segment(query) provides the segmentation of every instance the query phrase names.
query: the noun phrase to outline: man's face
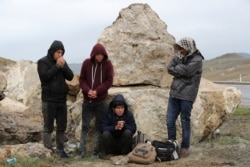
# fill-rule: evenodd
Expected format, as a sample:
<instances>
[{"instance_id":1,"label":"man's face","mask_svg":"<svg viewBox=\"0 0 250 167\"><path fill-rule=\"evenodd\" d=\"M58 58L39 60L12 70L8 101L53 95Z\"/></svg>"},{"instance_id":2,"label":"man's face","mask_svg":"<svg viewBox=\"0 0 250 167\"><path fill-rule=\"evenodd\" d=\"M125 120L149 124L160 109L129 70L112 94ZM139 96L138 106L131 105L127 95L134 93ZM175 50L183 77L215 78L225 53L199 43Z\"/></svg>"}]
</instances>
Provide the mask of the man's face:
<instances>
[{"instance_id":1,"label":"man's face","mask_svg":"<svg viewBox=\"0 0 250 167\"><path fill-rule=\"evenodd\" d=\"M95 55L95 61L98 63L102 62L104 58L104 55L102 54L99 54Z\"/></svg>"},{"instance_id":2,"label":"man's face","mask_svg":"<svg viewBox=\"0 0 250 167\"><path fill-rule=\"evenodd\" d=\"M181 55L186 56L188 53L188 51L187 51L183 48L178 45L175 45L174 48L176 53Z\"/></svg>"},{"instance_id":3,"label":"man's face","mask_svg":"<svg viewBox=\"0 0 250 167\"><path fill-rule=\"evenodd\" d=\"M189 53L183 48L180 48L180 51L181 55L185 56Z\"/></svg>"},{"instance_id":4,"label":"man's face","mask_svg":"<svg viewBox=\"0 0 250 167\"><path fill-rule=\"evenodd\" d=\"M122 116L124 114L125 108L124 106L118 106L114 108L114 111L117 116Z\"/></svg>"},{"instance_id":5,"label":"man's face","mask_svg":"<svg viewBox=\"0 0 250 167\"><path fill-rule=\"evenodd\" d=\"M57 50L54 54L53 56L54 60L57 60L58 58L63 56L63 50Z\"/></svg>"}]
</instances>

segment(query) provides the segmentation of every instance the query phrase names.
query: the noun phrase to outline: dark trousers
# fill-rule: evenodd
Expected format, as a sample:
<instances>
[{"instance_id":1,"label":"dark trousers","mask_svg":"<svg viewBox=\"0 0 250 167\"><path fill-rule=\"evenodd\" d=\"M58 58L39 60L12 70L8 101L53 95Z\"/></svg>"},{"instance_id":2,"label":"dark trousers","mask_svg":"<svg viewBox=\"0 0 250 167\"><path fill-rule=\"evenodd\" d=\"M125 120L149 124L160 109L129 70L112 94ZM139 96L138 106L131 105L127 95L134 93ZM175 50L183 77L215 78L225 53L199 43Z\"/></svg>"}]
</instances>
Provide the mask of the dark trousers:
<instances>
[{"instance_id":1,"label":"dark trousers","mask_svg":"<svg viewBox=\"0 0 250 167\"><path fill-rule=\"evenodd\" d=\"M95 103L83 102L82 107L82 126L80 144L80 151L85 154L86 154L86 144L88 139L88 135L90 127L90 123L93 118L95 118L95 144L93 152L93 154L95 154L99 153L100 139L99 126L101 117L102 117L106 109L106 104L105 100L102 101L98 103Z\"/></svg>"},{"instance_id":2,"label":"dark trousers","mask_svg":"<svg viewBox=\"0 0 250 167\"><path fill-rule=\"evenodd\" d=\"M133 137L133 135L131 131L129 130L124 130L122 134L119 138L115 138L112 134L112 133L108 131L104 131L101 136L101 140L102 152L104 152L106 154L123 155L125 155L132 151Z\"/></svg>"},{"instance_id":3,"label":"dark trousers","mask_svg":"<svg viewBox=\"0 0 250 167\"><path fill-rule=\"evenodd\" d=\"M64 137L67 125L67 109L66 102L64 103L44 102L43 100L42 105L42 110L44 121L44 122L43 143L46 148L52 149L52 144L51 133L53 132L54 128L54 120L56 120L56 146L58 150L60 150L64 149Z\"/></svg>"}]
</instances>

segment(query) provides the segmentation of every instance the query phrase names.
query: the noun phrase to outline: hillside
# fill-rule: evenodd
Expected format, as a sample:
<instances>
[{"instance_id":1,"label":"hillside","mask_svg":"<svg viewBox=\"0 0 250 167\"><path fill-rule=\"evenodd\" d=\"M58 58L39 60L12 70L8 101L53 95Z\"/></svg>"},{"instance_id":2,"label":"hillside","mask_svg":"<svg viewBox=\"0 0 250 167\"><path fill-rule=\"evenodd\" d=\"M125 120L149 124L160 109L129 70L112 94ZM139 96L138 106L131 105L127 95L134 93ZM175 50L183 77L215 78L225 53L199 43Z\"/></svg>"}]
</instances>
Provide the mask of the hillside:
<instances>
[{"instance_id":1,"label":"hillside","mask_svg":"<svg viewBox=\"0 0 250 167\"><path fill-rule=\"evenodd\" d=\"M240 81L240 75L241 77L241 81L244 82L250 82L250 75L249 71L250 67L250 58L242 56L236 53L229 53L216 58L211 60L205 60L203 66L203 77L212 81Z\"/></svg>"}]
</instances>

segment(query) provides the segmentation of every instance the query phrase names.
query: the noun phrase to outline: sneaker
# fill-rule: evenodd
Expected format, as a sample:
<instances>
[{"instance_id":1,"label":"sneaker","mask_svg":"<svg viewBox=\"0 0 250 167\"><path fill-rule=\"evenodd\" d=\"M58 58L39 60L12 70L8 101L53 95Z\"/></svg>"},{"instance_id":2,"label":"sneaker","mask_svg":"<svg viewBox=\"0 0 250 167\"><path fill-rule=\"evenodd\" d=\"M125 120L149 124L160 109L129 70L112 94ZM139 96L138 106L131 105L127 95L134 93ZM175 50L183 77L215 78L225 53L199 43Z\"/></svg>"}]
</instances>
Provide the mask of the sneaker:
<instances>
[{"instance_id":1,"label":"sneaker","mask_svg":"<svg viewBox=\"0 0 250 167\"><path fill-rule=\"evenodd\" d=\"M181 148L180 153L180 158L185 158L189 156L189 150L186 148Z\"/></svg>"},{"instance_id":2,"label":"sneaker","mask_svg":"<svg viewBox=\"0 0 250 167\"><path fill-rule=\"evenodd\" d=\"M65 151L63 149L61 152L60 150L59 157L62 158L69 158L69 157Z\"/></svg>"}]
</instances>

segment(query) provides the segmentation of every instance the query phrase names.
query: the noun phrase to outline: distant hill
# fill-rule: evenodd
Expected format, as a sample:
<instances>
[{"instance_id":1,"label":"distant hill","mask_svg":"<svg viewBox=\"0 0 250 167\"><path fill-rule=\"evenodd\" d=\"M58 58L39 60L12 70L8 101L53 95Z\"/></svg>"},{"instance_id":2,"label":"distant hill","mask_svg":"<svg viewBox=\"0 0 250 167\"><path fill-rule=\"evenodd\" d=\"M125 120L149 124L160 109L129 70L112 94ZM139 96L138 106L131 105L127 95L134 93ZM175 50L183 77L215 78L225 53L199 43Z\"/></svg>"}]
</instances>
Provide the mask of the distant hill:
<instances>
[{"instance_id":1,"label":"distant hill","mask_svg":"<svg viewBox=\"0 0 250 167\"><path fill-rule=\"evenodd\" d=\"M203 68L203 77L212 81L241 81L250 82L250 71L249 73L250 65L250 57L246 56L250 54L245 54L245 56L242 56L242 54L236 53L228 53L213 59L204 61Z\"/></svg>"},{"instance_id":2,"label":"distant hill","mask_svg":"<svg viewBox=\"0 0 250 167\"><path fill-rule=\"evenodd\" d=\"M250 54L248 53L236 53L244 57L249 58L250 58Z\"/></svg>"}]
</instances>

